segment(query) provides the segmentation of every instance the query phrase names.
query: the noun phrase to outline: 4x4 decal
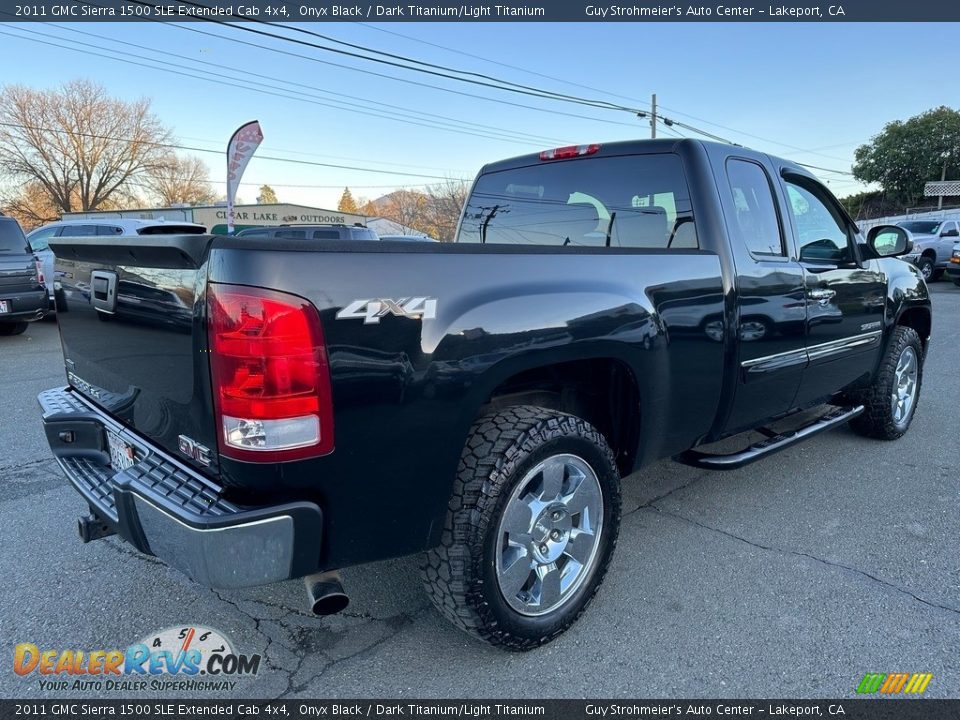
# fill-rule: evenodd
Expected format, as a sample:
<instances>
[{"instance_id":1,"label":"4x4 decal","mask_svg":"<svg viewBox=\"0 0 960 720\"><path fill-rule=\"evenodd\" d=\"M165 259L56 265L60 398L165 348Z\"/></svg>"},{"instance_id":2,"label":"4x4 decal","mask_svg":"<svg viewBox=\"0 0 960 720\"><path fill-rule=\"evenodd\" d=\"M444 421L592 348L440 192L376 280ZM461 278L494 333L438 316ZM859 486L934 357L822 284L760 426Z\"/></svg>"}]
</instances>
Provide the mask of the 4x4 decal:
<instances>
[{"instance_id":1,"label":"4x4 decal","mask_svg":"<svg viewBox=\"0 0 960 720\"><path fill-rule=\"evenodd\" d=\"M354 300L336 314L336 319L363 319L365 324L378 324L381 318L390 313L396 316L412 318L434 319L436 315L437 299L428 297L411 297L397 299L383 298Z\"/></svg>"}]
</instances>

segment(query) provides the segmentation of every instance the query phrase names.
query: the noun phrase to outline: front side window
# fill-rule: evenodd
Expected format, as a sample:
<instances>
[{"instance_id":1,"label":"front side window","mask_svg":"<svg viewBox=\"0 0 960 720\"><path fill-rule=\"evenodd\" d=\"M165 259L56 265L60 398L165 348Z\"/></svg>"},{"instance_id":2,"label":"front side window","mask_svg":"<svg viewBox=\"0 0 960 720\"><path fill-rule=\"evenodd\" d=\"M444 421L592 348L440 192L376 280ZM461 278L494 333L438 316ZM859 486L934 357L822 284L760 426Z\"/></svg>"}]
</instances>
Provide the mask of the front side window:
<instances>
[{"instance_id":1,"label":"front side window","mask_svg":"<svg viewBox=\"0 0 960 720\"><path fill-rule=\"evenodd\" d=\"M698 247L688 188L679 156L670 154L594 158L549 162L485 174L478 179L466 206L457 241L464 243L510 244L585 247L688 249Z\"/></svg>"},{"instance_id":2,"label":"front side window","mask_svg":"<svg viewBox=\"0 0 960 720\"><path fill-rule=\"evenodd\" d=\"M798 237L798 247L800 259L804 260L843 263L854 261L846 222L835 205L822 196L812 183L809 187L788 180L785 184L787 192L789 210L794 220Z\"/></svg>"},{"instance_id":3,"label":"front side window","mask_svg":"<svg viewBox=\"0 0 960 720\"><path fill-rule=\"evenodd\" d=\"M783 256L784 252L779 220L768 175L760 165L746 160L732 159L727 163L727 174L735 212L734 229L750 252L756 255Z\"/></svg>"}]
</instances>

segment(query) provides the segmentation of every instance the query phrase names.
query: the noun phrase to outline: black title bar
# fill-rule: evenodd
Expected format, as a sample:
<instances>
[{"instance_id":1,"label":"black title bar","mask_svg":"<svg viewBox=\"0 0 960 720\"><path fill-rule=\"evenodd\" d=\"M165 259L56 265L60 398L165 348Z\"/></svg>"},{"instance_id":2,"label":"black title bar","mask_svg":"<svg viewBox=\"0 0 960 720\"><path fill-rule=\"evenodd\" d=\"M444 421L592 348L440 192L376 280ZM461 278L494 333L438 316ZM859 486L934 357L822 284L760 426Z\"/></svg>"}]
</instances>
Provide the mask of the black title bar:
<instances>
[{"instance_id":1,"label":"black title bar","mask_svg":"<svg viewBox=\"0 0 960 720\"><path fill-rule=\"evenodd\" d=\"M709 2L672 2L668 0L641 0L611 3L600 0L542 0L538 2L456 2L452 0L389 3L270 0L248 0L244 2L220 0L35 0L10 4L2 20L6 22L72 22L95 21L130 22L157 21L340 22L363 21L392 22L506 22L527 21L550 22L906 22L938 21L960 22L960 2L953 0L840 0L775 3L755 0L713 0Z\"/></svg>"}]
</instances>

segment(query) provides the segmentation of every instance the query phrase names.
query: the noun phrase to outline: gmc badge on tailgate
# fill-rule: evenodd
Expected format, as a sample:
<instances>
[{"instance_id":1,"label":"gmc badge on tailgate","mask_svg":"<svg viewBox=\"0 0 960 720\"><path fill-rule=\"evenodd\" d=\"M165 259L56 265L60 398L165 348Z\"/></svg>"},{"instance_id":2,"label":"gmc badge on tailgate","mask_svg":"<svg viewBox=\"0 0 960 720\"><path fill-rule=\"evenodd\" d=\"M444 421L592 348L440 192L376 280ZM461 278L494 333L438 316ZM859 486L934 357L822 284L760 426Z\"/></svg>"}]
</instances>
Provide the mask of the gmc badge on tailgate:
<instances>
[{"instance_id":1,"label":"gmc badge on tailgate","mask_svg":"<svg viewBox=\"0 0 960 720\"><path fill-rule=\"evenodd\" d=\"M178 447L181 453L188 457L205 466L210 466L211 458L210 450L206 447L184 435L179 435L178 440Z\"/></svg>"}]
</instances>

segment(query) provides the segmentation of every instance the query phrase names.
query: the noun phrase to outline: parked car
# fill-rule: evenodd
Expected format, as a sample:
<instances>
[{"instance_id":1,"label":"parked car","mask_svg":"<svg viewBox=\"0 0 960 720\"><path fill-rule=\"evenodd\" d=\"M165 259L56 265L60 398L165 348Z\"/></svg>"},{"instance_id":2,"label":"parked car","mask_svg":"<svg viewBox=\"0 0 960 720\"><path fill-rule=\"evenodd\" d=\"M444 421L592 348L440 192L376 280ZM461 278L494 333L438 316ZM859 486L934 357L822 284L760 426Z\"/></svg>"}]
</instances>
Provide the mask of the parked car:
<instances>
[{"instance_id":1,"label":"parked car","mask_svg":"<svg viewBox=\"0 0 960 720\"><path fill-rule=\"evenodd\" d=\"M939 279L949 264L954 244L960 236L960 228L957 220L950 219L946 220L916 220L896 223L901 227L909 231L913 242L913 250L903 258L916 265L920 270L925 280L931 281Z\"/></svg>"},{"instance_id":2,"label":"parked car","mask_svg":"<svg viewBox=\"0 0 960 720\"><path fill-rule=\"evenodd\" d=\"M560 148L491 164L481 170L464 208L455 243L306 243L281 237L177 236L145 243L134 258L112 237L51 240L66 285L91 287L91 302L63 318L61 334L69 384L40 394L46 438L63 471L91 508L78 525L85 541L114 533L209 587L240 587L306 576L312 609L332 613L346 605L339 568L421 552L426 593L453 624L496 645L525 650L547 643L573 624L596 594L612 557L620 520L620 478L669 456L702 469L735 469L847 422L861 435L892 441L907 432L917 408L931 326L931 302L919 270L895 258L911 251L906 229L880 226L863 236L829 190L798 164L733 145L662 139ZM152 287L175 294L190 309L188 333L171 333L153 323L91 321L94 315L117 313L119 283L132 272ZM721 455L702 446L759 427L767 437ZM781 434L767 426L786 416L799 426Z\"/></svg>"},{"instance_id":3,"label":"parked car","mask_svg":"<svg viewBox=\"0 0 960 720\"><path fill-rule=\"evenodd\" d=\"M23 333L31 322L42 318L48 308L48 304L41 264L37 257L32 253L18 222L13 218L0 214L0 336L16 335Z\"/></svg>"},{"instance_id":4,"label":"parked car","mask_svg":"<svg viewBox=\"0 0 960 720\"><path fill-rule=\"evenodd\" d=\"M204 226L192 223L131 219L119 219L101 220L79 219L53 222L32 231L27 236L30 247L41 261L49 297L50 308L55 310L57 306L57 296L60 289L60 283L55 276L54 261L54 254L49 247L49 243L52 238L66 236L81 237L88 236L106 236L110 237L163 234L201 234L207 231Z\"/></svg>"},{"instance_id":5,"label":"parked car","mask_svg":"<svg viewBox=\"0 0 960 720\"><path fill-rule=\"evenodd\" d=\"M946 276L956 285L960 288L960 242L954 243L954 245L951 255L950 261L945 271Z\"/></svg>"},{"instance_id":6,"label":"parked car","mask_svg":"<svg viewBox=\"0 0 960 720\"><path fill-rule=\"evenodd\" d=\"M380 235L380 241L421 242L440 242L435 239L427 236L413 235Z\"/></svg>"},{"instance_id":7,"label":"parked car","mask_svg":"<svg viewBox=\"0 0 960 720\"><path fill-rule=\"evenodd\" d=\"M321 224L319 225L287 225L272 227L249 228L236 232L236 237L250 237L282 239L354 240L365 241L376 241L380 239L376 232L369 228L358 225Z\"/></svg>"}]
</instances>

